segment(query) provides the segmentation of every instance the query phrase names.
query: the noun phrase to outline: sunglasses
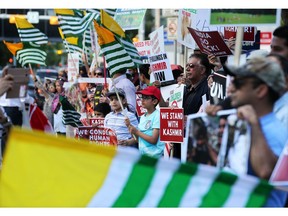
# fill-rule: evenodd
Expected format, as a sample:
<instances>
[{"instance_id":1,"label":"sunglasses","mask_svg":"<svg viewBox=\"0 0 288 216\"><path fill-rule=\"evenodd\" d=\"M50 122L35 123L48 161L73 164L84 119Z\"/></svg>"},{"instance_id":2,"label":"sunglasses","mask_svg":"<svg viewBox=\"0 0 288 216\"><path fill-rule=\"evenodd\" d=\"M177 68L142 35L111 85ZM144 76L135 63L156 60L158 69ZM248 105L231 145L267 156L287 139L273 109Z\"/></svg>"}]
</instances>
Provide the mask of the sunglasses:
<instances>
[{"instance_id":1,"label":"sunglasses","mask_svg":"<svg viewBox=\"0 0 288 216\"><path fill-rule=\"evenodd\" d=\"M253 88L254 88L260 85L261 84L263 84L263 81L254 76L248 76L244 78L234 78L234 80L232 82L235 88L237 89L241 89L241 87L242 87L251 80L252 81L251 83L253 84Z\"/></svg>"},{"instance_id":2,"label":"sunglasses","mask_svg":"<svg viewBox=\"0 0 288 216\"><path fill-rule=\"evenodd\" d=\"M186 69L191 68L192 69L196 67L196 66L200 66L197 64L189 63L187 64L186 65Z\"/></svg>"},{"instance_id":3,"label":"sunglasses","mask_svg":"<svg viewBox=\"0 0 288 216\"><path fill-rule=\"evenodd\" d=\"M102 73L95 73L95 75L103 76L102 75L104 74Z\"/></svg>"}]
</instances>

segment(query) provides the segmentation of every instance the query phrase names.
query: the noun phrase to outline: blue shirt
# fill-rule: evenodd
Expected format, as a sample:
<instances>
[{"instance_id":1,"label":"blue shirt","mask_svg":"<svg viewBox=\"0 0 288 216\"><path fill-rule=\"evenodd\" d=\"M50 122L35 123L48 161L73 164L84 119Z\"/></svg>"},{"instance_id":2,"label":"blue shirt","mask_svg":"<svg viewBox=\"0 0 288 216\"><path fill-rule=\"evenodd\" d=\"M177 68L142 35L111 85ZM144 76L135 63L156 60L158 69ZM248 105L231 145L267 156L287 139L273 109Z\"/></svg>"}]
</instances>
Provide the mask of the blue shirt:
<instances>
[{"instance_id":1,"label":"blue shirt","mask_svg":"<svg viewBox=\"0 0 288 216\"><path fill-rule=\"evenodd\" d=\"M277 118L273 112L261 117L260 120L260 124L264 135L270 148L274 153L276 155L279 157L281 153L285 146L286 142L288 138L288 131L281 121ZM276 191L272 191L266 203L265 207L283 207L285 204L287 197L287 192L275 190ZM253 170L252 169L250 162L248 162L248 174L256 176Z\"/></svg>"},{"instance_id":2,"label":"blue shirt","mask_svg":"<svg viewBox=\"0 0 288 216\"><path fill-rule=\"evenodd\" d=\"M153 129L160 129L160 111L156 109L154 112L147 116L147 113L146 113L140 117L140 123L139 121L138 129L143 133L147 135L152 136L153 132ZM160 136L159 136L156 144L152 144L140 137L138 139L139 146L139 150L141 154L145 154L149 156L159 158L163 156L165 144L164 142L160 142Z\"/></svg>"}]
</instances>

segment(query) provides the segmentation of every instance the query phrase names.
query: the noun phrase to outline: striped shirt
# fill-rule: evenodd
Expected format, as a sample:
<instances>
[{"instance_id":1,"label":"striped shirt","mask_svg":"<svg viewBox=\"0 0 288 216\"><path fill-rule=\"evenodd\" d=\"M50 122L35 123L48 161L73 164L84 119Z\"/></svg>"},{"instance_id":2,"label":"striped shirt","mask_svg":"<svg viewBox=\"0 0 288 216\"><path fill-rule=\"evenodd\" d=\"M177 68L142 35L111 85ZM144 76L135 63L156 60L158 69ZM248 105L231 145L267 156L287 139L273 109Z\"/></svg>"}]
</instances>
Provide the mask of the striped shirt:
<instances>
[{"instance_id":1,"label":"striped shirt","mask_svg":"<svg viewBox=\"0 0 288 216\"><path fill-rule=\"evenodd\" d=\"M126 140L132 138L132 136L129 131L127 126L125 124L125 120L126 116L129 118L131 125L132 125L137 128L138 128L138 121L134 113L128 111L126 107L121 113L117 113L113 111L106 115L105 119L104 120L104 127L106 127L111 129L115 131L117 136L117 140ZM123 115L125 114L126 112L126 115Z\"/></svg>"}]
</instances>

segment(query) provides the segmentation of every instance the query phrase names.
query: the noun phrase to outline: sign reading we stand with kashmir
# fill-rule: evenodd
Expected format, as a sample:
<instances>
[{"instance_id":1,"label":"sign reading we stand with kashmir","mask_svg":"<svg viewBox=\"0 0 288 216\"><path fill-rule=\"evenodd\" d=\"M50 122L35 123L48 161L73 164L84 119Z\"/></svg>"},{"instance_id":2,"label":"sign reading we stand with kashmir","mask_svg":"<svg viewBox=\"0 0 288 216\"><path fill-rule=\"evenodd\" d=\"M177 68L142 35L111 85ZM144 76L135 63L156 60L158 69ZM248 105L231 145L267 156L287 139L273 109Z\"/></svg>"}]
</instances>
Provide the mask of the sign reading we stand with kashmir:
<instances>
[{"instance_id":1,"label":"sign reading we stand with kashmir","mask_svg":"<svg viewBox=\"0 0 288 216\"><path fill-rule=\"evenodd\" d=\"M184 119L183 108L160 108L160 141L167 142L183 142L184 132Z\"/></svg>"}]
</instances>

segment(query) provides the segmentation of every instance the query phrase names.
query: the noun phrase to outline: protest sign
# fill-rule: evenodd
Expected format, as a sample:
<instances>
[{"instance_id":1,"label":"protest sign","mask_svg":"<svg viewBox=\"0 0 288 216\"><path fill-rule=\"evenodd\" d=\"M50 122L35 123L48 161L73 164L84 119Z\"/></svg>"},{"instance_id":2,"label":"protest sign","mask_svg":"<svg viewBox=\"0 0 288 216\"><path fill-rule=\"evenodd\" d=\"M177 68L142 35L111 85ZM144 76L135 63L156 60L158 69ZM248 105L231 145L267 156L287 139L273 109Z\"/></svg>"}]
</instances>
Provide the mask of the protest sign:
<instances>
[{"instance_id":1,"label":"protest sign","mask_svg":"<svg viewBox=\"0 0 288 216\"><path fill-rule=\"evenodd\" d=\"M243 37L243 41L252 42L256 41L255 40L255 36L257 32L257 31L256 27L249 26L245 26L243 29L244 32ZM224 40L228 40L230 38L236 38L237 28L238 27L232 26L230 27L224 27Z\"/></svg>"},{"instance_id":2,"label":"protest sign","mask_svg":"<svg viewBox=\"0 0 288 216\"><path fill-rule=\"evenodd\" d=\"M139 55L142 56L147 56L151 55L152 51L152 41L150 40L144 40L146 41L133 42L133 43L137 50Z\"/></svg>"},{"instance_id":3,"label":"protest sign","mask_svg":"<svg viewBox=\"0 0 288 216\"><path fill-rule=\"evenodd\" d=\"M170 91L169 106L174 107L180 107L178 108L182 107L183 103L184 93L184 86L186 85L182 84L180 85L178 84L173 85L176 86Z\"/></svg>"},{"instance_id":4,"label":"protest sign","mask_svg":"<svg viewBox=\"0 0 288 216\"><path fill-rule=\"evenodd\" d=\"M77 80L77 76L79 73L79 54L77 53L69 53L68 56L68 67L67 65L68 73L68 82L75 82Z\"/></svg>"},{"instance_id":5,"label":"protest sign","mask_svg":"<svg viewBox=\"0 0 288 216\"><path fill-rule=\"evenodd\" d=\"M211 9L210 12L210 25L235 26L263 26L263 25L267 26L271 25L276 26L274 25L279 26L280 25L281 15L281 9Z\"/></svg>"},{"instance_id":6,"label":"protest sign","mask_svg":"<svg viewBox=\"0 0 288 216\"><path fill-rule=\"evenodd\" d=\"M210 116L205 113L199 113L188 115L186 125L186 136L183 145L181 145L181 162L189 162L200 163L227 169L239 174L247 174L247 166L251 139L250 138L251 134L246 121L243 121L237 118L236 109L227 110L219 111L216 116Z\"/></svg>"},{"instance_id":7,"label":"protest sign","mask_svg":"<svg viewBox=\"0 0 288 216\"><path fill-rule=\"evenodd\" d=\"M223 71L218 71L213 73L213 81L212 85L210 89L210 104L218 104L219 102L224 100L226 96L226 73L222 70Z\"/></svg>"},{"instance_id":8,"label":"protest sign","mask_svg":"<svg viewBox=\"0 0 288 216\"><path fill-rule=\"evenodd\" d=\"M177 42L187 47L194 49L195 47L195 42L192 37L187 28L188 27L194 27L196 24L196 10L179 10L178 14L177 31Z\"/></svg>"},{"instance_id":9,"label":"protest sign","mask_svg":"<svg viewBox=\"0 0 288 216\"><path fill-rule=\"evenodd\" d=\"M151 55L160 54L158 53L163 53L165 52L164 39L164 29L162 25L161 27L157 29L151 33L150 32L149 37L152 43Z\"/></svg>"},{"instance_id":10,"label":"protest sign","mask_svg":"<svg viewBox=\"0 0 288 216\"><path fill-rule=\"evenodd\" d=\"M97 127L104 127L104 118L90 118L89 120L89 124L92 126L97 125Z\"/></svg>"},{"instance_id":11,"label":"protest sign","mask_svg":"<svg viewBox=\"0 0 288 216\"><path fill-rule=\"evenodd\" d=\"M78 137L78 139L87 139L91 142L89 143L95 143L105 145L117 145L117 137L115 131L109 128L100 127L86 126L80 126L82 127L78 127L76 131L76 137Z\"/></svg>"},{"instance_id":12,"label":"protest sign","mask_svg":"<svg viewBox=\"0 0 288 216\"><path fill-rule=\"evenodd\" d=\"M150 67L152 72L151 71L150 79L150 83L154 82L156 80L162 82L160 83L174 80L174 77L172 72L170 63L166 53L160 53L160 54L149 56Z\"/></svg>"},{"instance_id":13,"label":"protest sign","mask_svg":"<svg viewBox=\"0 0 288 216\"><path fill-rule=\"evenodd\" d=\"M226 44L221 36L218 31L198 31L192 28L187 27L198 46L201 51L202 52L208 54L212 54L217 57L231 55L233 54Z\"/></svg>"},{"instance_id":14,"label":"protest sign","mask_svg":"<svg viewBox=\"0 0 288 216\"><path fill-rule=\"evenodd\" d=\"M132 9L118 9L117 8L116 13L114 16L114 20L120 25L123 30L126 30L139 29L145 15L146 11L146 9L136 9L130 8Z\"/></svg>"},{"instance_id":15,"label":"protest sign","mask_svg":"<svg viewBox=\"0 0 288 216\"><path fill-rule=\"evenodd\" d=\"M183 122L184 124L184 119L183 108L160 108L160 141L167 142L183 142L184 133Z\"/></svg>"}]
</instances>

